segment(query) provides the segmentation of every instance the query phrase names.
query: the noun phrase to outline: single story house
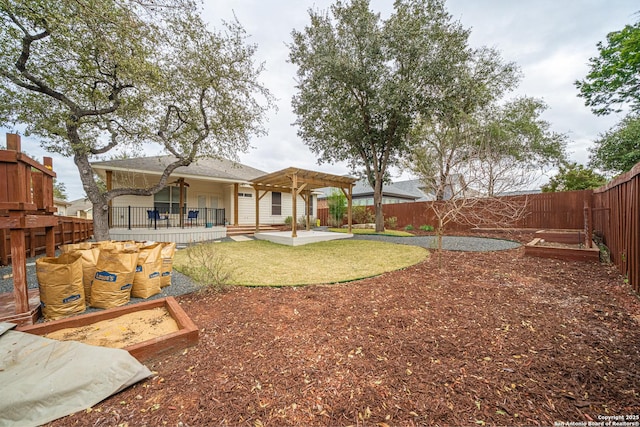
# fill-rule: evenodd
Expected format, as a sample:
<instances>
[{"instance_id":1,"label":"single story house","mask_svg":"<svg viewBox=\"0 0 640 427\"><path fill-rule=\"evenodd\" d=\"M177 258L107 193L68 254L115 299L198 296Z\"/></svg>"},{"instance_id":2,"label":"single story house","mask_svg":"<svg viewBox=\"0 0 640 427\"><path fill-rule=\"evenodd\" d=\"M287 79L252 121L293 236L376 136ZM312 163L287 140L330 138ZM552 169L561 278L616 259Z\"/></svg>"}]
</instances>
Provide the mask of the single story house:
<instances>
[{"instance_id":1,"label":"single story house","mask_svg":"<svg viewBox=\"0 0 640 427\"><path fill-rule=\"evenodd\" d=\"M383 184L382 204L390 204L431 201L435 200L435 195L432 190L427 189L423 181L419 179L412 179ZM362 179L357 181L353 189L353 206L374 206L373 199L374 190L366 180ZM452 183L445 187L445 199L451 198L453 194L453 187L458 190L462 184L460 182L461 176L455 175L449 178ZM323 188L318 198L318 206L321 208L327 208L326 200L333 190L332 188Z\"/></svg>"},{"instance_id":2,"label":"single story house","mask_svg":"<svg viewBox=\"0 0 640 427\"><path fill-rule=\"evenodd\" d=\"M223 227L225 236L227 227L239 227L256 228L260 225L283 225L288 217L305 217L308 209L310 220L317 218L317 188L328 183L344 187L350 192L355 179L292 168L269 174L264 171L226 159L202 158L185 167L177 168L171 175L165 187L154 195L146 196L127 195L112 199L110 214L110 229L116 229L155 228L188 228L196 226L210 228ZM175 160L173 156L156 156L150 157L111 160L91 163L94 171L105 181L107 188L132 187L144 188L157 183L166 166ZM214 237L207 235L200 240L209 240ZM292 189L296 188L295 207Z\"/></svg>"},{"instance_id":3,"label":"single story house","mask_svg":"<svg viewBox=\"0 0 640 427\"><path fill-rule=\"evenodd\" d=\"M67 216L78 217L76 218L92 219L93 217L92 213L93 209L93 205L88 199L84 198L79 198L81 199L72 200L67 208L66 213Z\"/></svg>"},{"instance_id":4,"label":"single story house","mask_svg":"<svg viewBox=\"0 0 640 427\"><path fill-rule=\"evenodd\" d=\"M405 203L409 202L422 201L428 197L425 193L419 190L419 180L414 180L410 181L404 181L393 183L383 184L382 204L386 204ZM366 180L362 179L357 181L353 189L353 206L373 206L373 189ZM320 208L327 207L326 200L332 194L333 188L322 188L318 197L318 204ZM409 182L416 185L402 185Z\"/></svg>"},{"instance_id":5,"label":"single story house","mask_svg":"<svg viewBox=\"0 0 640 427\"><path fill-rule=\"evenodd\" d=\"M62 199L54 198L54 205L57 209L57 211L53 214L60 216L66 216L67 214L67 210L71 203L67 201Z\"/></svg>"}]
</instances>

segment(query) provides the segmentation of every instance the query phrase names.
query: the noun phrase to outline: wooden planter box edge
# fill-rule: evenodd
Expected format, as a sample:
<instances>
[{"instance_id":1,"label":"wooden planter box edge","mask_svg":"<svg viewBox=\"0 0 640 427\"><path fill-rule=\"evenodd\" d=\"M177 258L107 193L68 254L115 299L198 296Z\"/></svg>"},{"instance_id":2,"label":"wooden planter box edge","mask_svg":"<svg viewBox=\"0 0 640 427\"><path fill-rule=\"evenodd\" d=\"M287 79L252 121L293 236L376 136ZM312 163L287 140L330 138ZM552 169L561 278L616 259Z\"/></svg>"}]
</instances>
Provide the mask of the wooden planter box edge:
<instances>
[{"instance_id":1,"label":"wooden planter box edge","mask_svg":"<svg viewBox=\"0 0 640 427\"><path fill-rule=\"evenodd\" d=\"M559 247L539 246L538 243L545 239L535 238L533 240L525 245L525 255L566 260L585 261L592 261L599 262L599 253L600 251L596 244L594 243L592 248L565 248Z\"/></svg>"},{"instance_id":2,"label":"wooden planter box edge","mask_svg":"<svg viewBox=\"0 0 640 427\"><path fill-rule=\"evenodd\" d=\"M20 326L16 330L38 335L42 335L62 329L79 327L105 320L115 318L125 314L161 307L165 307L177 324L179 330L171 333L135 344L124 348L133 356L140 361L144 361L164 352L175 351L197 344L198 340L198 328L172 296L160 299L108 309L98 312L81 315L34 325Z\"/></svg>"}]
</instances>

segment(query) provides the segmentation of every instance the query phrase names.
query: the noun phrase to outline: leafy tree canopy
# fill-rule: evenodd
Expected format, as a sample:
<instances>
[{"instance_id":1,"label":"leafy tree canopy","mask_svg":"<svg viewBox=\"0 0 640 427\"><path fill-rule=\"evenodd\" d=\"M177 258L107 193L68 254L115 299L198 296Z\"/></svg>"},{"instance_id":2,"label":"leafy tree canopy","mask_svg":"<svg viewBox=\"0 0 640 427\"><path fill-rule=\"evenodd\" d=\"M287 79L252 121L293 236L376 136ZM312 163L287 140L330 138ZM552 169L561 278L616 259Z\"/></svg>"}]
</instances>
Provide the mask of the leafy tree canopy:
<instances>
[{"instance_id":1,"label":"leafy tree canopy","mask_svg":"<svg viewBox=\"0 0 640 427\"><path fill-rule=\"evenodd\" d=\"M579 96L585 99L585 105L589 106L595 114L602 115L621 111L620 106L628 104L633 112L640 112L640 21L632 25L625 26L622 30L607 34L607 43L598 42L599 56L590 58L589 62L590 70L585 79L575 83L580 92Z\"/></svg>"},{"instance_id":2,"label":"leafy tree canopy","mask_svg":"<svg viewBox=\"0 0 640 427\"><path fill-rule=\"evenodd\" d=\"M550 123L540 117L547 107L543 100L527 97L520 97L500 104L494 101L489 107L478 113L478 135L472 142L472 146L463 159L466 163L468 177L467 181L474 184L475 188L483 194L492 197L506 192L529 189L534 182L540 177L545 168L558 165L565 160L566 136L552 131Z\"/></svg>"},{"instance_id":3,"label":"leafy tree canopy","mask_svg":"<svg viewBox=\"0 0 640 427\"><path fill-rule=\"evenodd\" d=\"M67 200L68 197L66 193L66 187L65 183L57 181L56 177L55 179L54 177L53 184L53 190L54 198L61 200Z\"/></svg>"},{"instance_id":4,"label":"leafy tree canopy","mask_svg":"<svg viewBox=\"0 0 640 427\"><path fill-rule=\"evenodd\" d=\"M385 229L382 213L382 185L390 167L398 163L411 142L409 136L417 116L431 111L435 104L442 105L447 94L444 86L449 82L461 60L469 55L467 47L468 33L446 13L443 0L399 0L394 3L394 12L386 21L372 11L368 0L351 0L346 2L338 1L326 12L309 10L310 24L301 31L293 31L290 49L290 61L298 67L297 93L292 102L297 118L298 134L322 162L347 161L367 178L374 191L374 203L376 210L376 231Z\"/></svg>"},{"instance_id":5,"label":"leafy tree canopy","mask_svg":"<svg viewBox=\"0 0 640 427\"><path fill-rule=\"evenodd\" d=\"M96 238L108 238L107 202L115 197L128 194L150 195L163 188L169 175L178 167L189 165L196 157L209 156L235 157L236 153L248 149L249 135L264 133L262 123L265 111L271 104L271 95L257 80L262 68L253 64L255 46L246 44L244 29L236 22L228 23L223 31L211 32L202 20L193 0L163 0L150 2L109 0L0 0L0 124L7 126L18 124L26 126L27 133L41 136L45 149L75 158L87 197L93 202ZM96 184L89 160L117 148L142 151L143 143L156 143L177 159L167 167L157 183L147 188L118 188L105 192Z\"/></svg>"},{"instance_id":6,"label":"leafy tree canopy","mask_svg":"<svg viewBox=\"0 0 640 427\"><path fill-rule=\"evenodd\" d=\"M558 173L550 179L549 183L542 187L542 192L553 192L579 190L594 189L606 184L607 179L593 170L577 163L572 162L570 163L565 163L559 167Z\"/></svg>"},{"instance_id":7,"label":"leafy tree canopy","mask_svg":"<svg viewBox=\"0 0 640 427\"><path fill-rule=\"evenodd\" d=\"M616 175L631 170L636 163L640 162L640 114L627 116L613 128L601 135L599 139L595 141L595 146L590 149L591 157L590 155L589 166L606 172L612 175Z\"/></svg>"}]
</instances>

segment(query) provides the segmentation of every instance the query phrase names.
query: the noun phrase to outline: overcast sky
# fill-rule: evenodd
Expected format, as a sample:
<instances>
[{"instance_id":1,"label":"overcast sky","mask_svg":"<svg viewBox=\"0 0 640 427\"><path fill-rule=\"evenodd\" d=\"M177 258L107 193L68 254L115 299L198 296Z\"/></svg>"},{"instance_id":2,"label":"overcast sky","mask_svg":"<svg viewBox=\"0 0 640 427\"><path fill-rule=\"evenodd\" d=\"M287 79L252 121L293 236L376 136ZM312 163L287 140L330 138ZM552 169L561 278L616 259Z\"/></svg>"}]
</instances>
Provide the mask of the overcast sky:
<instances>
[{"instance_id":1,"label":"overcast sky","mask_svg":"<svg viewBox=\"0 0 640 427\"><path fill-rule=\"evenodd\" d=\"M467 28L471 28L470 44L474 47L486 46L498 48L505 60L517 63L524 75L519 88L509 96L525 95L544 99L549 107L543 118L550 122L554 131L568 134L569 140L568 148L572 160L585 164L589 158L587 149L598 136L616 124L621 117L616 116L598 117L592 114L578 95L573 82L586 76L588 59L597 55L596 43L605 39L607 34L637 21L640 5L637 0L532 0L527 2L508 0L447 0L448 11ZM326 10L333 1L327 0L306 1L295 0L204 0L204 17L212 26L219 27L222 19L229 20L235 14L250 36L249 41L258 45L257 59L265 64L266 69L262 76L263 82L277 99L278 111L269 112L268 135L252 140L252 150L239 156L242 163L269 172L292 166L341 174L350 172L344 164L318 166L315 156L297 136L290 100L295 92L295 67L287 62L291 29L301 29L308 24L308 8ZM52 156L59 181L65 183L70 201L85 195L73 160L43 152L38 146L38 140L23 137L23 149L40 160L43 155ZM383 19L392 12L392 0L371 0L372 9L381 12ZM402 178L410 177L405 173Z\"/></svg>"}]
</instances>

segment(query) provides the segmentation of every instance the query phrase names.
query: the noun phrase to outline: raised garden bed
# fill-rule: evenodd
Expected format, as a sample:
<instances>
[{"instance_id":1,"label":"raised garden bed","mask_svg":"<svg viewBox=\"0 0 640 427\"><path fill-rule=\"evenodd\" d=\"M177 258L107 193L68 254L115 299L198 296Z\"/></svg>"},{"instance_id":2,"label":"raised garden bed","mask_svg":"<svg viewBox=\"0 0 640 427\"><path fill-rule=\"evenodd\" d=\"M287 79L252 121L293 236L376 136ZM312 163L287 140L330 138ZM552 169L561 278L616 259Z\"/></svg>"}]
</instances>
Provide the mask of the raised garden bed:
<instances>
[{"instance_id":1,"label":"raised garden bed","mask_svg":"<svg viewBox=\"0 0 640 427\"><path fill-rule=\"evenodd\" d=\"M41 324L17 327L17 330L38 335L46 335L63 329L80 328L110 319L118 319L130 314L158 308L165 308L177 325L177 329L173 332L122 347L138 360L143 361L151 358L161 353L180 350L186 347L194 345L198 342L198 329L172 296L160 299L109 309L102 311L53 321ZM124 331L127 325L122 325Z\"/></svg>"},{"instance_id":2,"label":"raised garden bed","mask_svg":"<svg viewBox=\"0 0 640 427\"><path fill-rule=\"evenodd\" d=\"M555 242L549 242L544 239L537 237L525 245L525 255L548 258L552 258L566 260L591 261L599 262L599 248L594 243L590 249L581 244L574 244Z\"/></svg>"},{"instance_id":3,"label":"raised garden bed","mask_svg":"<svg viewBox=\"0 0 640 427\"><path fill-rule=\"evenodd\" d=\"M547 242L552 242L568 244L584 244L585 240L585 235L584 230L560 229L550 229L548 230L539 230L535 233L535 237L542 239Z\"/></svg>"}]
</instances>

